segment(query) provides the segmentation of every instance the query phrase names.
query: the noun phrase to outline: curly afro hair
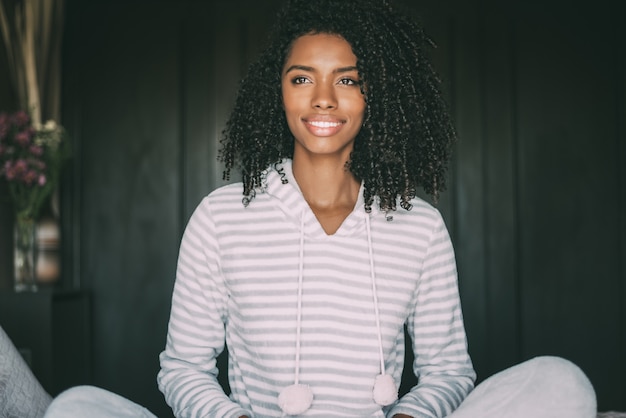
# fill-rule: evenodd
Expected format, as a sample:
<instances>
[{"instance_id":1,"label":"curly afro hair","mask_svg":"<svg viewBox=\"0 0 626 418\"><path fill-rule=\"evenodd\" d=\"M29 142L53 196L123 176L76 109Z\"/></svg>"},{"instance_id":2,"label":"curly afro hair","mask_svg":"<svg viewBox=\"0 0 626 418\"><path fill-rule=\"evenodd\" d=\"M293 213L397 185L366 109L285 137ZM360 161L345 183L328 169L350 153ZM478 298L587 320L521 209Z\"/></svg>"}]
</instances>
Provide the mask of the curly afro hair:
<instances>
[{"instance_id":1,"label":"curly afro hair","mask_svg":"<svg viewBox=\"0 0 626 418\"><path fill-rule=\"evenodd\" d=\"M440 88L440 80L430 64L427 54L433 44L418 25L395 9L385 0L290 0L279 13L276 25L267 45L256 62L249 67L248 74L241 82L234 108L223 132L219 160L225 164L224 179L228 180L232 169L236 167L242 171L244 204L248 204L258 189L263 188L264 171L271 166L293 156L294 138L288 127L282 104L281 74L293 41L304 34L325 33L339 35L349 43L357 59L357 67L367 103L363 126L356 138L353 151L346 167L364 184L365 210L370 211L375 198L382 211L394 211L398 202L403 209L411 210L410 202L420 187L436 201L440 192L445 190L445 176L455 134Z\"/></svg>"}]
</instances>

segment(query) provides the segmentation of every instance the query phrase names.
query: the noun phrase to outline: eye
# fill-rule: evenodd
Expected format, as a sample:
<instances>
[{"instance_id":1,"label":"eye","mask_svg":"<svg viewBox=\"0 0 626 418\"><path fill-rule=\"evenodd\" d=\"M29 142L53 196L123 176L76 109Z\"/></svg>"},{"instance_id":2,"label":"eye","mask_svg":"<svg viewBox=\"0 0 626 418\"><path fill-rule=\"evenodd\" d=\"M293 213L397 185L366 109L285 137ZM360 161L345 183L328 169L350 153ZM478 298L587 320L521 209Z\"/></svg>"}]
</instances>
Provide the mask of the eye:
<instances>
[{"instance_id":1,"label":"eye","mask_svg":"<svg viewBox=\"0 0 626 418\"><path fill-rule=\"evenodd\" d=\"M306 77L302 76L298 76L291 79L292 84L297 84L295 85L301 84L305 84L310 82L310 80Z\"/></svg>"},{"instance_id":2,"label":"eye","mask_svg":"<svg viewBox=\"0 0 626 418\"><path fill-rule=\"evenodd\" d=\"M348 77L344 77L346 78L342 78L339 80L339 84L349 86L357 85L358 83L358 81L354 80L355 79Z\"/></svg>"}]
</instances>

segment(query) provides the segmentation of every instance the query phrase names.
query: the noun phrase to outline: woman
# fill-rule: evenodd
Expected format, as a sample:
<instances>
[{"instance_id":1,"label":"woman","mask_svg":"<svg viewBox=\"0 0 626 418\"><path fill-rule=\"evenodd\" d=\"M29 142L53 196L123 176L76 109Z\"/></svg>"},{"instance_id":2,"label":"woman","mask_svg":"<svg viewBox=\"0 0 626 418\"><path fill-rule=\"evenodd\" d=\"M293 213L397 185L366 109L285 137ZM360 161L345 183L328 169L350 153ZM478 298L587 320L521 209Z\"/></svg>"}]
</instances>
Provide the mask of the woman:
<instances>
[{"instance_id":1,"label":"woman","mask_svg":"<svg viewBox=\"0 0 626 418\"><path fill-rule=\"evenodd\" d=\"M181 245L167 346L161 358L159 385L177 416L271 416L292 415L373 417L398 414L435 416L450 413L471 390L475 376L467 351L459 301L452 248L440 213L414 195L420 185L435 195L441 188L453 134L433 73L424 58L425 37L417 27L379 2L292 2L279 18L276 36L244 82L224 136L222 155L228 172L238 162L244 181L215 191L200 204L190 221ZM395 403L404 360L404 322L414 337L416 367L422 383ZM227 341L231 398L227 398L216 379L216 358Z\"/></svg>"},{"instance_id":2,"label":"woman","mask_svg":"<svg viewBox=\"0 0 626 418\"><path fill-rule=\"evenodd\" d=\"M435 198L445 187L445 174L454 133L434 73L425 55L430 43L420 28L381 0L290 1L281 13L268 46L242 82L236 104L224 132L221 155L227 178L235 167L241 170L242 182L219 188L204 199L191 217L181 244L167 341L157 382L177 417L441 417L450 415L472 391L476 377L468 353L459 297L453 249L442 217L434 207L415 196L419 186ZM582 416L568 410L568 417L588 416L589 398L584 377L571 363L544 357L496 378L496 389L515 383L504 395L482 394L452 415L456 417L531 417L516 405L536 404L534 398L515 393L519 381L537 383L525 377L539 369L552 370L542 381L553 382L551 376L584 382L565 394L586 393ZM404 361L404 325L412 339L418 384L398 400L398 392ZM217 382L217 357L228 345L230 397Z\"/></svg>"}]
</instances>

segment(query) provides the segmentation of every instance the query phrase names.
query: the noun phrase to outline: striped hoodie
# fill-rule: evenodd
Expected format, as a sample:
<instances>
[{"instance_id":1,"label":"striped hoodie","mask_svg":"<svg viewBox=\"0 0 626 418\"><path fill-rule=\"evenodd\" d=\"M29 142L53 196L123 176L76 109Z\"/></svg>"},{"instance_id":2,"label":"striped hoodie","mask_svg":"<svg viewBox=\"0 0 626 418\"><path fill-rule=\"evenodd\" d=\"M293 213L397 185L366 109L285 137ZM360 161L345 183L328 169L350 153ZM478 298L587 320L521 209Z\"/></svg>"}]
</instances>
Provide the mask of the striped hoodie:
<instances>
[{"instance_id":1,"label":"striped hoodie","mask_svg":"<svg viewBox=\"0 0 626 418\"><path fill-rule=\"evenodd\" d=\"M165 350L160 355L159 387L177 417L284 417L278 403L279 393L296 379L313 390L313 405L299 417L390 417L400 412L417 418L444 417L454 410L474 387L475 373L468 353L459 297L454 252L440 212L419 198L413 199L410 212L403 209L387 214L373 207L370 214L365 213L361 189L359 202L334 235L327 235L304 199L292 174L290 160L266 171L265 185L247 207L243 205L241 183L221 187L204 198L191 216L181 242ZM399 400L384 408L373 401L373 388L375 377L381 373L381 351L384 369L399 386L404 362L404 323L412 337L415 360L412 368L419 383ZM227 343L229 355L228 377L232 393L228 397L217 382L216 358Z\"/></svg>"}]
</instances>

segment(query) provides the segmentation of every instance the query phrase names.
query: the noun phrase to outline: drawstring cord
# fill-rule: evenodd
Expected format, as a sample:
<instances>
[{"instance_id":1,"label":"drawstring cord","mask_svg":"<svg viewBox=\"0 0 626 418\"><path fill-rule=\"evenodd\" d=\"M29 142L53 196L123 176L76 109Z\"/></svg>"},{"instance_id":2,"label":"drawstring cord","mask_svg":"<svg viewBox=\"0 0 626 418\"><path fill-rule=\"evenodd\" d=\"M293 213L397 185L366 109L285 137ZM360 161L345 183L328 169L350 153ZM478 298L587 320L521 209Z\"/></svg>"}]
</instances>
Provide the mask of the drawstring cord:
<instances>
[{"instance_id":1,"label":"drawstring cord","mask_svg":"<svg viewBox=\"0 0 626 418\"><path fill-rule=\"evenodd\" d=\"M313 393L310 387L299 383L300 361L301 335L302 309L303 278L304 256L304 230L305 220L304 213L301 215L300 236L299 264L298 283L297 301L295 363L295 373L294 384L283 389L278 396L278 403L284 415L298 415L309 409L313 400Z\"/></svg>"},{"instance_id":2,"label":"drawstring cord","mask_svg":"<svg viewBox=\"0 0 626 418\"><path fill-rule=\"evenodd\" d=\"M380 318L378 302L375 272L374 265L373 248L371 236L370 216L366 213L365 217L368 245L370 265L370 272L372 288L374 307L378 341L379 349L380 366L381 374L385 375L385 369L382 339L382 335L380 323Z\"/></svg>"},{"instance_id":3,"label":"drawstring cord","mask_svg":"<svg viewBox=\"0 0 626 418\"><path fill-rule=\"evenodd\" d=\"M302 305L303 281L304 237L304 216L301 217L300 238L299 269L298 282L297 305L297 311L296 342L295 372L295 380L294 384L299 384L299 372L301 337L301 327Z\"/></svg>"},{"instance_id":4,"label":"drawstring cord","mask_svg":"<svg viewBox=\"0 0 626 418\"><path fill-rule=\"evenodd\" d=\"M283 389L278 396L278 403L284 415L298 415L309 409L313 401L313 393L310 387L299 383L301 338L303 283L304 255L304 235L305 217L303 212L301 216L299 251L299 262L296 324L295 373L294 384ZM390 405L398 399L398 391L392 376L385 373L385 367L379 307L377 292L372 239L371 232L370 216L366 213L365 218L370 266L370 274L379 352L381 374L376 376L373 387L373 397L375 402L382 406Z\"/></svg>"},{"instance_id":5,"label":"drawstring cord","mask_svg":"<svg viewBox=\"0 0 626 418\"><path fill-rule=\"evenodd\" d=\"M385 367L380 320L379 304L378 299L376 283L376 278L374 262L373 247L371 233L370 215L366 213L365 217L370 265L370 272L376 325L379 349L380 366L381 374L375 377L373 392L373 397L375 402L382 406L390 405L398 399L398 390L393 377L385 373Z\"/></svg>"}]
</instances>

